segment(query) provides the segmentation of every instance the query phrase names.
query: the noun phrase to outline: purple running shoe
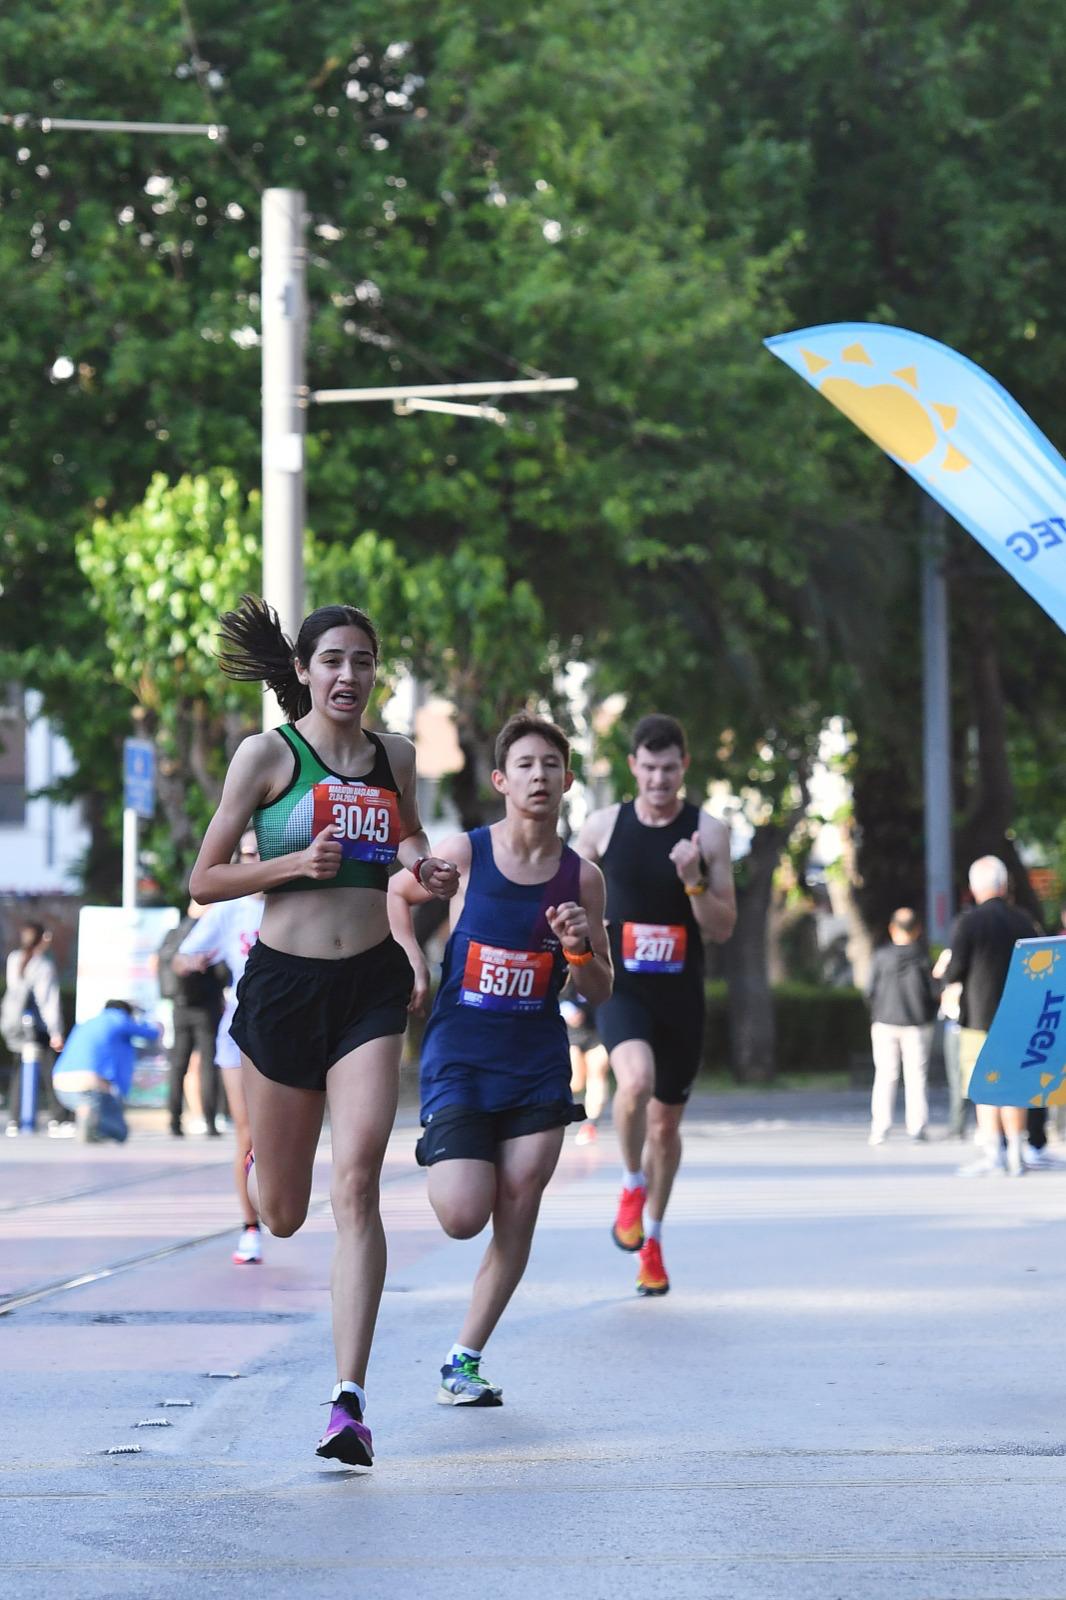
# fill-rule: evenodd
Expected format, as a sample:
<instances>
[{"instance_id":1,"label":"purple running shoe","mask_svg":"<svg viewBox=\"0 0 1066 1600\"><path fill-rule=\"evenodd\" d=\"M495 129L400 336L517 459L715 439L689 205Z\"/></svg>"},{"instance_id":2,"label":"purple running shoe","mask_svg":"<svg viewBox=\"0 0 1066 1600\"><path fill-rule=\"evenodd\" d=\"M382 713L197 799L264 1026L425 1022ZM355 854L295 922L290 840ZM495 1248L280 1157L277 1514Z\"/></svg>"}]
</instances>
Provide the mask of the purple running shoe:
<instances>
[{"instance_id":1,"label":"purple running shoe","mask_svg":"<svg viewBox=\"0 0 1066 1600\"><path fill-rule=\"evenodd\" d=\"M352 1393L343 1390L332 1403L328 1426L316 1449L318 1457L337 1460L349 1466L371 1467L373 1463L372 1434L363 1420L358 1398Z\"/></svg>"}]
</instances>

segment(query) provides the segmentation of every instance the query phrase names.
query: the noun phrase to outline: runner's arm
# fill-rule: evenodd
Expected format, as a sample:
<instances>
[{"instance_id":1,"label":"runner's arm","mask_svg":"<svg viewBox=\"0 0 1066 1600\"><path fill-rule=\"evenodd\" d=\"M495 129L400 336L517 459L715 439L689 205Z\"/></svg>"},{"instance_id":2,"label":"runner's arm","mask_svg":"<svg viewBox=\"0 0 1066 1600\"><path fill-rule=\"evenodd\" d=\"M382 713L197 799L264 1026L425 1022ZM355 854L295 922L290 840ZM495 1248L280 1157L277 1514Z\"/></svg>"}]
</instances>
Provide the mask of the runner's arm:
<instances>
[{"instance_id":1,"label":"runner's arm","mask_svg":"<svg viewBox=\"0 0 1066 1600\"><path fill-rule=\"evenodd\" d=\"M426 903L435 897L431 891L415 879L410 871L404 867L389 879L387 906L391 932L407 956L414 974L415 982L409 1009L415 1015L422 1014L429 989L429 966L414 932L412 912L415 906ZM463 834L444 841L441 848L446 863L457 870L457 883L464 882L470 866L470 851L468 835Z\"/></svg>"},{"instance_id":2,"label":"runner's arm","mask_svg":"<svg viewBox=\"0 0 1066 1600\"><path fill-rule=\"evenodd\" d=\"M267 800L277 774L279 749L271 733L251 736L242 743L230 763L218 809L210 822L190 877L190 893L202 906L273 889L297 878L332 879L340 868L341 846L333 837L332 825L316 836L309 848L263 862L235 863L231 860L255 810Z\"/></svg>"},{"instance_id":3,"label":"runner's arm","mask_svg":"<svg viewBox=\"0 0 1066 1600\"><path fill-rule=\"evenodd\" d=\"M729 831L721 821L701 811L698 835L700 851L706 866L706 887L703 893L691 897L692 909L703 938L715 943L724 943L734 931L737 915L730 849Z\"/></svg>"},{"instance_id":4,"label":"runner's arm","mask_svg":"<svg viewBox=\"0 0 1066 1600\"><path fill-rule=\"evenodd\" d=\"M604 1003L610 997L613 987L613 969L604 919L605 887L602 871L588 859L582 861L579 886L580 903L568 902L547 909L546 916L563 949L575 955L582 955L591 950L593 960L572 967L572 972L584 998L594 1007Z\"/></svg>"},{"instance_id":5,"label":"runner's arm","mask_svg":"<svg viewBox=\"0 0 1066 1600\"><path fill-rule=\"evenodd\" d=\"M409 873L396 876L407 876L421 860L419 885L429 891L427 898L437 897L449 900L457 892L459 880L453 862L435 855L420 820L416 794L415 750L410 740L397 735L385 735L385 740L389 757L400 791L398 806L401 828L401 837L396 858Z\"/></svg>"},{"instance_id":6,"label":"runner's arm","mask_svg":"<svg viewBox=\"0 0 1066 1600\"><path fill-rule=\"evenodd\" d=\"M612 831L619 807L617 804L589 814L572 844L575 851L586 860L598 865L601 861Z\"/></svg>"},{"instance_id":7,"label":"runner's arm","mask_svg":"<svg viewBox=\"0 0 1066 1600\"><path fill-rule=\"evenodd\" d=\"M193 927L182 941L171 963L172 969L179 977L195 972L204 972L222 956L218 932L221 912L215 907L208 907L197 920Z\"/></svg>"}]
</instances>

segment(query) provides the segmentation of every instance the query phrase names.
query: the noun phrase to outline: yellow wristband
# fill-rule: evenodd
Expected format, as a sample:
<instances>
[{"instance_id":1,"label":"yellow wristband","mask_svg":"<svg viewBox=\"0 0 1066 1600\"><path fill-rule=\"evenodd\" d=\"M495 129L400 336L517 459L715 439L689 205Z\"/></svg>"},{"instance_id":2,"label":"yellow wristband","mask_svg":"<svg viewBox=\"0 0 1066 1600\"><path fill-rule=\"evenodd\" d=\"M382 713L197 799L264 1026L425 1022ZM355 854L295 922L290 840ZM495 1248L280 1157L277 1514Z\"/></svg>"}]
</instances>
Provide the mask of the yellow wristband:
<instances>
[{"instance_id":1,"label":"yellow wristband","mask_svg":"<svg viewBox=\"0 0 1066 1600\"><path fill-rule=\"evenodd\" d=\"M685 885L684 890L685 894L690 897L696 897L705 893L708 886L706 882L701 881L694 885Z\"/></svg>"}]
</instances>

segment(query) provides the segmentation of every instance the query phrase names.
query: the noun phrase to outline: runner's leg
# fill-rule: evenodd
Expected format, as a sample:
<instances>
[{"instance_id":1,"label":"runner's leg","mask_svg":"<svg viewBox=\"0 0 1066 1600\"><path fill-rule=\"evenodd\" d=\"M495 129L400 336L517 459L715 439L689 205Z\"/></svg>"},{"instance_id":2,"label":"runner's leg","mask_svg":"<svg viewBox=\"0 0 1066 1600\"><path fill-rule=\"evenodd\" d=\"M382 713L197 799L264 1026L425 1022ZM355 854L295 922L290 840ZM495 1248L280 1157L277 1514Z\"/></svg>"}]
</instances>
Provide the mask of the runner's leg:
<instances>
[{"instance_id":1,"label":"runner's leg","mask_svg":"<svg viewBox=\"0 0 1066 1600\"><path fill-rule=\"evenodd\" d=\"M469 1310L459 1335L459 1343L475 1350L482 1350L524 1274L543 1192L555 1169L563 1141L563 1127L521 1136L501 1143L496 1164L496 1198L492 1213L493 1233L474 1284Z\"/></svg>"},{"instance_id":2,"label":"runner's leg","mask_svg":"<svg viewBox=\"0 0 1066 1600\"><path fill-rule=\"evenodd\" d=\"M634 1039L622 1042L611 1051L610 1063L615 1074L617 1085L613 1103L613 1117L625 1167L631 1172L640 1171L646 1135L648 1105L653 1091L655 1075L654 1057L651 1046L646 1040Z\"/></svg>"},{"instance_id":3,"label":"runner's leg","mask_svg":"<svg viewBox=\"0 0 1066 1600\"><path fill-rule=\"evenodd\" d=\"M428 1170L428 1197L442 1227L450 1237L461 1239L474 1237L481 1232L490 1218L496 1198L497 1174L495 1165L490 1161L460 1158L435 1162Z\"/></svg>"},{"instance_id":4,"label":"runner's leg","mask_svg":"<svg viewBox=\"0 0 1066 1600\"><path fill-rule=\"evenodd\" d=\"M367 1041L330 1067L327 1080L333 1159L331 1197L337 1232L331 1282L334 1339L338 1382L351 1381L363 1387L386 1269L386 1242L380 1216L380 1173L397 1106L402 1035L396 1034Z\"/></svg>"},{"instance_id":5,"label":"runner's leg","mask_svg":"<svg viewBox=\"0 0 1066 1600\"><path fill-rule=\"evenodd\" d=\"M647 1180L646 1224L661 1223L681 1161L682 1145L680 1126L685 1108L684 1104L667 1104L654 1098L649 1101L647 1113L647 1134L643 1155L644 1168Z\"/></svg>"},{"instance_id":6,"label":"runner's leg","mask_svg":"<svg viewBox=\"0 0 1066 1600\"><path fill-rule=\"evenodd\" d=\"M252 1139L242 1073L239 1069L227 1068L225 1074L225 1090L235 1134L234 1171L234 1185L245 1226L253 1225L259 1220L249 1192L246 1168L247 1157L252 1148Z\"/></svg>"},{"instance_id":7,"label":"runner's leg","mask_svg":"<svg viewBox=\"0 0 1066 1600\"><path fill-rule=\"evenodd\" d=\"M325 1096L321 1091L296 1088L265 1078L242 1051L243 1087L254 1151L258 1209L269 1231L280 1238L293 1235L305 1220L310 1197L314 1162L325 1106Z\"/></svg>"},{"instance_id":8,"label":"runner's leg","mask_svg":"<svg viewBox=\"0 0 1066 1600\"><path fill-rule=\"evenodd\" d=\"M602 1044L596 1044L584 1053L586 1080L584 1105L587 1117L594 1122L599 1119L606 1101L608 1090L608 1052Z\"/></svg>"}]
</instances>

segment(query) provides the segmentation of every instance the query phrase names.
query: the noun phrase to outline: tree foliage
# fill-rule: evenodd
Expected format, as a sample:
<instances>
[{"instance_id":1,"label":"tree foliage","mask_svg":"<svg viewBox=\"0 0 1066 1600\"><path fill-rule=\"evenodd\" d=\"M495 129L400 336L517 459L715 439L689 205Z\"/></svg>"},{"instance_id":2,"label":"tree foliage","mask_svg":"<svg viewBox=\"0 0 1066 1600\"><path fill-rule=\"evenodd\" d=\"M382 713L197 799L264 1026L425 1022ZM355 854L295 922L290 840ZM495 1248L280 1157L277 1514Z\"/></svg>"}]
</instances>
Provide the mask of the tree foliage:
<instances>
[{"instance_id":1,"label":"tree foliage","mask_svg":"<svg viewBox=\"0 0 1066 1600\"><path fill-rule=\"evenodd\" d=\"M970 0L785 6L765 0L665 0L652 10L613 0L398 1L384 10L349 0L267 0L249 12L212 0L163 0L146 28L135 0L44 8L13 0L0 16L2 106L31 120L0 130L0 270L9 298L0 338L2 594L5 664L41 689L71 742L104 839L132 704L155 717L187 794L169 820L174 867L189 846L177 811L197 820L242 709L207 669L212 606L252 553L259 443L259 223L268 187L300 187L309 207L309 377L313 387L572 373L578 395L507 402L508 428L428 414L398 420L385 406L311 407L308 419L309 590L314 599L353 598L378 616L388 665L405 664L456 701L469 768L457 789L465 820L477 820L493 726L520 701L551 701L560 662L588 659L599 691L624 694L630 717L654 706L682 712L693 738L694 779L727 775L759 830L746 868L734 982L748 1016L769 1017L762 949L769 879L796 816L826 716L850 717L862 837L885 856L878 885L912 870L916 738L915 498L883 456L762 352L761 338L790 325L864 317L902 323L956 345L1004 381L1054 438L1066 436L1059 372L1063 329L1057 278L1062 239L1054 66L1066 23L1048 0L1010 17ZM1031 728L1050 726L1059 673L1056 636L998 574L999 670L1005 705L1003 747L1020 753L1024 817L1051 828ZM983 692L967 665L982 634L969 576L956 578L959 811L988 836L990 783L1004 764L989 747L978 784L969 752ZM40 133L31 119L43 114L226 123L229 141ZM196 767L196 732L166 706L202 707L212 749ZM174 561L155 594L123 557ZM771 1065L773 1040L765 1025L746 1047L755 1071ZM1030 639L1041 670L1018 670L1015 637Z\"/></svg>"},{"instance_id":2,"label":"tree foliage","mask_svg":"<svg viewBox=\"0 0 1066 1600\"><path fill-rule=\"evenodd\" d=\"M161 473L153 477L143 501L127 513L94 520L90 531L76 541L77 560L90 585L94 610L102 622L117 684L129 697L136 723L157 744L160 817L148 835L163 883L170 894L181 894L184 874L220 793L226 765L236 739L256 723L257 701L254 689L221 676L215 657L218 613L235 605L242 593L259 588L260 556L258 505L246 500L232 473L184 477L171 487Z\"/></svg>"}]
</instances>

